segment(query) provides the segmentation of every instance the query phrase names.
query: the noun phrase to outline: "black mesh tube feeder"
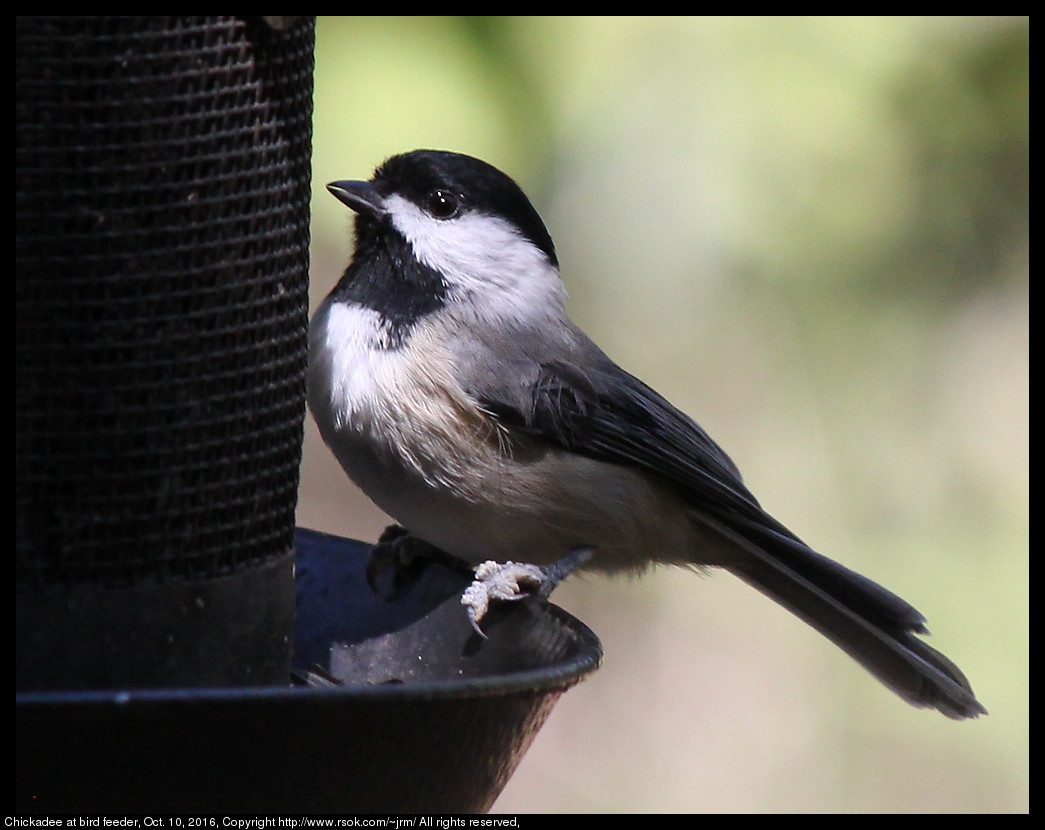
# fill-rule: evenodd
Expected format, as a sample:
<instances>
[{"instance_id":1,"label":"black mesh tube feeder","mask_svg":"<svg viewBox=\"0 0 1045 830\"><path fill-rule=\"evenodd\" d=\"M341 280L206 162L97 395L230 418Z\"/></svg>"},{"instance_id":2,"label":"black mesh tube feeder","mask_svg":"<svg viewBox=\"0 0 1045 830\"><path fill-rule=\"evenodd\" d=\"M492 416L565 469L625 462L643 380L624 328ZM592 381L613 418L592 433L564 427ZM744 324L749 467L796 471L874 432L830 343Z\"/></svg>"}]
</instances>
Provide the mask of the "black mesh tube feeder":
<instances>
[{"instance_id":1,"label":"black mesh tube feeder","mask_svg":"<svg viewBox=\"0 0 1045 830\"><path fill-rule=\"evenodd\" d=\"M16 810L51 812L474 812L490 807L557 698L599 664L599 640L577 620L537 598L491 611L485 640L472 631L458 600L468 574L436 563L392 596L375 595L365 580L366 545L294 528L303 418L306 353L313 41L313 18L157 17L16 17Z\"/></svg>"}]
</instances>

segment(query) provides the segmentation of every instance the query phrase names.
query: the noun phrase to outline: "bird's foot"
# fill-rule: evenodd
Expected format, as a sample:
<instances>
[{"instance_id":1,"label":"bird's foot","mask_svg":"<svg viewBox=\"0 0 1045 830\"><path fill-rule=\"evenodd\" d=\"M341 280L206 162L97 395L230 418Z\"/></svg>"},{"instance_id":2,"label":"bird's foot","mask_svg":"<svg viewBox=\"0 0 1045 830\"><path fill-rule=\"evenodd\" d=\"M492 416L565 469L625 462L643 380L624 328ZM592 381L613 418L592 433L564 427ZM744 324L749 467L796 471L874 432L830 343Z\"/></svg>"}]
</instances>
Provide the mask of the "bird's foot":
<instances>
[{"instance_id":1,"label":"bird's foot","mask_svg":"<svg viewBox=\"0 0 1045 830\"><path fill-rule=\"evenodd\" d=\"M485 639L486 635L479 625L493 601L517 601L534 593L545 599L571 573L590 558L593 552L592 548L580 547L572 550L557 561L545 566L509 561L501 563L489 559L475 567L475 579L462 595L461 602L465 607L470 623L477 633Z\"/></svg>"},{"instance_id":2,"label":"bird's foot","mask_svg":"<svg viewBox=\"0 0 1045 830\"><path fill-rule=\"evenodd\" d=\"M411 534L398 524L387 527L371 550L366 569L367 581L373 592L387 599L395 595L403 585L416 577L427 563L438 562L460 569L470 569L467 564L425 541Z\"/></svg>"}]
</instances>

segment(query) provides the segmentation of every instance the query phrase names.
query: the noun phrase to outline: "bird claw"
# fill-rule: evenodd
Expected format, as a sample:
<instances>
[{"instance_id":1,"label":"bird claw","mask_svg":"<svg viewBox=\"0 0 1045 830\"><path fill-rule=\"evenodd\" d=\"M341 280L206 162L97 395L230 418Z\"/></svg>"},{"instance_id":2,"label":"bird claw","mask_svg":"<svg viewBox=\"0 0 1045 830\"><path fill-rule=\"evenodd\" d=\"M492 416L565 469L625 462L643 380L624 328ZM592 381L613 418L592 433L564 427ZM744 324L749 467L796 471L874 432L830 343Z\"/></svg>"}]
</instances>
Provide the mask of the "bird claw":
<instances>
[{"instance_id":1,"label":"bird claw","mask_svg":"<svg viewBox=\"0 0 1045 830\"><path fill-rule=\"evenodd\" d=\"M470 566L411 533L399 525L391 525L385 529L378 541L371 549L366 568L367 583L375 594L386 599L394 598L403 587L418 576L424 567L432 563L439 563L455 570L471 570Z\"/></svg>"},{"instance_id":2,"label":"bird claw","mask_svg":"<svg viewBox=\"0 0 1045 830\"><path fill-rule=\"evenodd\" d=\"M462 594L461 600L473 628L482 638L487 639L479 624L486 614L492 601L516 601L531 595L533 591L543 598L547 598L558 585L572 572L591 557L593 551L589 548L576 548L549 566L539 566L526 563L485 561L475 568L475 579Z\"/></svg>"}]
</instances>

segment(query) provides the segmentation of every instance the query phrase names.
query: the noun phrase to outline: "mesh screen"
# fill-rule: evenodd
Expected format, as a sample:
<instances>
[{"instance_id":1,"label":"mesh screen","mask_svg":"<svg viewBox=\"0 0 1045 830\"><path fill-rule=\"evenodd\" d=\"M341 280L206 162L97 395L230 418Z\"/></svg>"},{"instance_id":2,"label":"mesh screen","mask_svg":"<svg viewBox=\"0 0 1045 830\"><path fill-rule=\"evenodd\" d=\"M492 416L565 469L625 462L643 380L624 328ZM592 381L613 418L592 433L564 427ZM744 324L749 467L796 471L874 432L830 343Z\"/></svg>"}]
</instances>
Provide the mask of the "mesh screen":
<instances>
[{"instance_id":1,"label":"mesh screen","mask_svg":"<svg viewBox=\"0 0 1045 830\"><path fill-rule=\"evenodd\" d=\"M144 580L218 575L286 553L292 546L303 411L306 332L313 21L302 17L280 32L256 17L16 17L16 328L16 577L20 586L84 583L127 584Z\"/></svg>"}]
</instances>

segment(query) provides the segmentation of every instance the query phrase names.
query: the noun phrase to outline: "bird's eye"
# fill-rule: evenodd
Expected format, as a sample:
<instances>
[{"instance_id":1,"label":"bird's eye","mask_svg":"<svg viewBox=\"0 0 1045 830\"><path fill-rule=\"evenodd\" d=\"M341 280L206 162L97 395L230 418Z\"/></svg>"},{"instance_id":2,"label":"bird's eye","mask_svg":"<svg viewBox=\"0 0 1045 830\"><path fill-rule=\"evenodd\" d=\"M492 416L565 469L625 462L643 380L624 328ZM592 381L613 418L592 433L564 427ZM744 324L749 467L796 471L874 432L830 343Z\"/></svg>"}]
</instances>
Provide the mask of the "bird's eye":
<instances>
[{"instance_id":1,"label":"bird's eye","mask_svg":"<svg viewBox=\"0 0 1045 830\"><path fill-rule=\"evenodd\" d=\"M427 207L428 211L434 218L441 219L449 219L454 217L459 213L460 207L458 197L450 191L438 189L428 194L427 201Z\"/></svg>"}]
</instances>

